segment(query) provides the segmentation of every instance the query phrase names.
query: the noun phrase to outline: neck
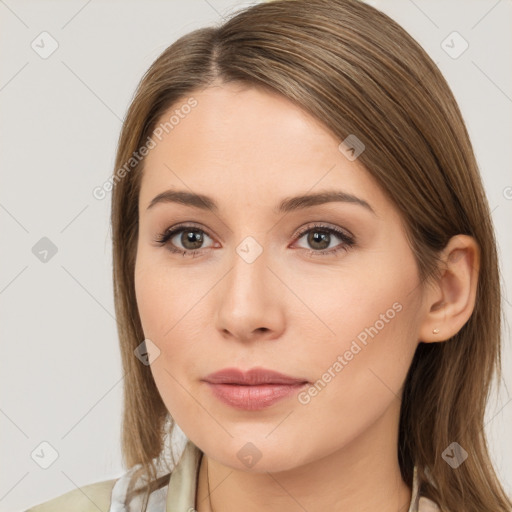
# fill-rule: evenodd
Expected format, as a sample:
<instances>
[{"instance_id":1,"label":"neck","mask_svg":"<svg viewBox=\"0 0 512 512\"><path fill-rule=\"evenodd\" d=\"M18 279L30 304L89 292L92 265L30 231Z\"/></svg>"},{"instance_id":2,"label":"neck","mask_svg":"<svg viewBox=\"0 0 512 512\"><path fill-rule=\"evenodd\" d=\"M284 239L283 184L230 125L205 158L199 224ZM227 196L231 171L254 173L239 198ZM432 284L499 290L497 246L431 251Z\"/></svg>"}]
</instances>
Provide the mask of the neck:
<instances>
[{"instance_id":1,"label":"neck","mask_svg":"<svg viewBox=\"0 0 512 512\"><path fill-rule=\"evenodd\" d=\"M196 501L197 512L232 512L242 510L249 512L261 511L274 512L285 510L289 512L318 512L328 510L335 512L351 511L366 512L377 510L381 512L407 512L411 501L411 490L402 480L397 456L398 426L396 407L391 407L388 411L356 439L333 452L312 462L287 471L258 473L246 472L227 467L203 454L199 474Z\"/></svg>"}]
</instances>

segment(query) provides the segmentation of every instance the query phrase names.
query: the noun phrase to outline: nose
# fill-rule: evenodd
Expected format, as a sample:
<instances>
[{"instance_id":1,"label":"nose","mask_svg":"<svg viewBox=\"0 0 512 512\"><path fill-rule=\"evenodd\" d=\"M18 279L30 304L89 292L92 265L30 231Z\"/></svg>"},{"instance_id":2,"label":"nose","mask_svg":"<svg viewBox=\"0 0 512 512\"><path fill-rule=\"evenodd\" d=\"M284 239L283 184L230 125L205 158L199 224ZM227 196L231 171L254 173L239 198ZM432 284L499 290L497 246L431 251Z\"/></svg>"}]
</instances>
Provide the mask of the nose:
<instances>
[{"instance_id":1,"label":"nose","mask_svg":"<svg viewBox=\"0 0 512 512\"><path fill-rule=\"evenodd\" d=\"M264 250L253 259L250 252L256 250L257 246L249 246L249 251L245 252L239 248L239 252L234 251L230 261L231 265L229 270L217 288L215 298L215 326L224 338L245 342L264 339L268 340L280 337L284 329L285 322L284 303L286 297L285 292L285 287L280 280L276 277L275 272L269 265L275 266L270 262L269 252Z\"/></svg>"}]
</instances>

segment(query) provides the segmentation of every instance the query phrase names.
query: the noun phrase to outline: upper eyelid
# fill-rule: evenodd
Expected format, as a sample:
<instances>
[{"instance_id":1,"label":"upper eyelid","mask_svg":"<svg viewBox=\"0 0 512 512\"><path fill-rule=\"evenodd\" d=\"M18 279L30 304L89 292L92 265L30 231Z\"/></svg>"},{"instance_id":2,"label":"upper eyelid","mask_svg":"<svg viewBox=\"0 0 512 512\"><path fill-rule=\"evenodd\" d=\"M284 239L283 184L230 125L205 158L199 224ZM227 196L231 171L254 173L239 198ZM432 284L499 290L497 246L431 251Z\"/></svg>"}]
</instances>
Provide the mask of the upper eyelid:
<instances>
[{"instance_id":1,"label":"upper eyelid","mask_svg":"<svg viewBox=\"0 0 512 512\"><path fill-rule=\"evenodd\" d=\"M320 229L329 230L337 234L340 230L343 235L351 238L355 238L350 231L340 226L333 226L328 224L330 223L325 223L321 221L313 221L313 225L308 225L301 228L294 233L293 237L302 237L304 234L313 229Z\"/></svg>"}]
</instances>

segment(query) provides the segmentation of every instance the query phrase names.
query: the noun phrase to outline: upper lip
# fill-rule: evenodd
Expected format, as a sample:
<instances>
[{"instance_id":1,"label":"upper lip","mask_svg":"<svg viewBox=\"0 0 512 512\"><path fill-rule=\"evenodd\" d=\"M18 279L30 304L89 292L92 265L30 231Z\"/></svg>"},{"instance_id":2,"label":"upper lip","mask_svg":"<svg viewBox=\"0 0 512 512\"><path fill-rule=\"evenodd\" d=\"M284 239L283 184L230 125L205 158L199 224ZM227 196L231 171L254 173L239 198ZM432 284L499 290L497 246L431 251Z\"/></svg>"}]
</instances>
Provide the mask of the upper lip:
<instances>
[{"instance_id":1,"label":"upper lip","mask_svg":"<svg viewBox=\"0 0 512 512\"><path fill-rule=\"evenodd\" d=\"M277 384L289 385L309 382L306 379L291 377L275 371L259 367L248 370L245 372L237 368L226 368L211 374L204 378L205 381L214 384L227 384L250 385Z\"/></svg>"}]
</instances>

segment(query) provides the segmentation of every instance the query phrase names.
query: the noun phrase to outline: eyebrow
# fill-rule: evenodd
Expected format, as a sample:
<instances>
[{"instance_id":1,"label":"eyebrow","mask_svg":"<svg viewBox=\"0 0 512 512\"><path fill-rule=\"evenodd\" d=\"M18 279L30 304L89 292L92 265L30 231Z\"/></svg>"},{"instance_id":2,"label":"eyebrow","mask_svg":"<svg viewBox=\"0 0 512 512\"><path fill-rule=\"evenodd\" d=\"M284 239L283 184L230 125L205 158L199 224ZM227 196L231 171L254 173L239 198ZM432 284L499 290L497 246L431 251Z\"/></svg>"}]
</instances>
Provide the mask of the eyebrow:
<instances>
[{"instance_id":1,"label":"eyebrow","mask_svg":"<svg viewBox=\"0 0 512 512\"><path fill-rule=\"evenodd\" d=\"M353 195L342 191L332 190L318 193L301 195L284 199L272 210L276 214L286 213L331 202L339 202L360 205L374 214L375 212L368 202ZM201 194L184 191L174 190L167 190L154 197L148 206L147 210L160 203L177 203L200 209L218 212L219 208L215 200L208 196Z\"/></svg>"}]
</instances>

